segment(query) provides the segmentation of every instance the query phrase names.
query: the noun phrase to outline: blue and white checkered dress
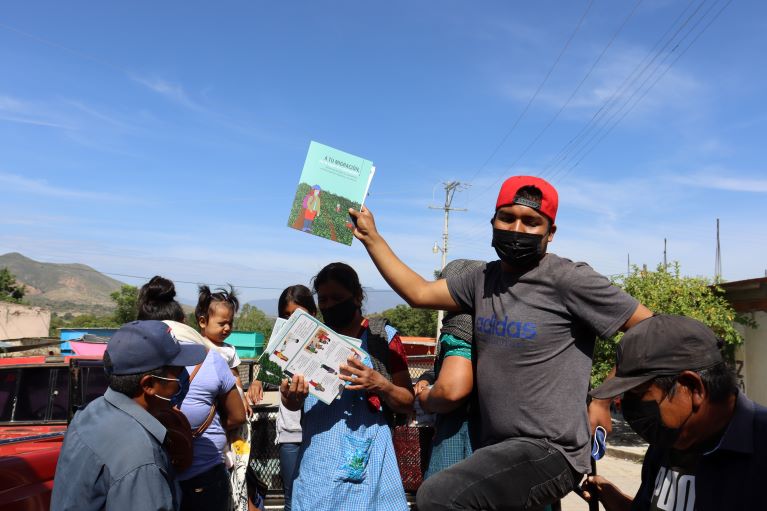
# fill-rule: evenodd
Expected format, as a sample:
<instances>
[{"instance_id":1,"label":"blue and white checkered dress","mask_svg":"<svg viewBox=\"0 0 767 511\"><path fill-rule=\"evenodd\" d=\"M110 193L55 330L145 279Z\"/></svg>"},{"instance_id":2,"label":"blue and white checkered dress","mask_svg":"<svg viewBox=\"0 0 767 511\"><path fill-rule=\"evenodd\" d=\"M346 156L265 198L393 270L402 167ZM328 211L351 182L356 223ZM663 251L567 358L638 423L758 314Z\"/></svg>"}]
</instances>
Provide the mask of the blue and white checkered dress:
<instances>
[{"instance_id":1,"label":"blue and white checkered dress","mask_svg":"<svg viewBox=\"0 0 767 511\"><path fill-rule=\"evenodd\" d=\"M303 440L293 484L292 501L292 511L340 510L407 511L408 507L393 445L391 433L383 413L371 410L364 392L356 391L346 391L329 406L309 395L305 401L303 423ZM367 350L367 330L362 339L362 348Z\"/></svg>"}]
</instances>

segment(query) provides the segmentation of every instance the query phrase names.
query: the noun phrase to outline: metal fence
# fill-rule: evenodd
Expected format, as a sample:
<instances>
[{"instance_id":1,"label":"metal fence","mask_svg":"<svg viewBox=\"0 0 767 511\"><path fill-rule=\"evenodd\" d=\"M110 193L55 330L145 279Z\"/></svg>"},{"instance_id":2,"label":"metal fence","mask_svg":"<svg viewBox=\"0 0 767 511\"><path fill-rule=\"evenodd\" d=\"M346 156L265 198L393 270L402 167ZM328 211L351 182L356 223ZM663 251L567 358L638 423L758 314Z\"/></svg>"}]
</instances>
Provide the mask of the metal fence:
<instances>
[{"instance_id":1,"label":"metal fence","mask_svg":"<svg viewBox=\"0 0 767 511\"><path fill-rule=\"evenodd\" d=\"M424 372L432 370L434 365L435 355L410 355L407 359L411 380L415 383Z\"/></svg>"},{"instance_id":2,"label":"metal fence","mask_svg":"<svg viewBox=\"0 0 767 511\"><path fill-rule=\"evenodd\" d=\"M251 446L249 464L249 470L268 486L270 491L282 492L284 486L280 475L279 452L279 445L275 443L276 437L276 420L279 408L275 406L260 406L255 408L255 419L252 425Z\"/></svg>"}]
</instances>

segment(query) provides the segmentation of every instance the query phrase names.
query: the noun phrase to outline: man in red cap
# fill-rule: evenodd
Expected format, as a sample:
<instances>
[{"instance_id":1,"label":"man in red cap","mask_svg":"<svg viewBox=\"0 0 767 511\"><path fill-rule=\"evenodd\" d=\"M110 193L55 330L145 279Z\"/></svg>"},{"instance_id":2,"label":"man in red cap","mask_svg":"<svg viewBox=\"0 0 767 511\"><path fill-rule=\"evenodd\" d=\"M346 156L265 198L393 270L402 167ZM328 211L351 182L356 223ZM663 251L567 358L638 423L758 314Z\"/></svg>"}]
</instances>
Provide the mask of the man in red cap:
<instances>
[{"instance_id":1,"label":"man in red cap","mask_svg":"<svg viewBox=\"0 0 767 511\"><path fill-rule=\"evenodd\" d=\"M472 313L474 317L474 343L477 355L476 381L482 426L482 446L471 457L427 479L418 491L418 510L476 509L509 510L542 508L570 492L590 468L590 428L586 405L595 337L609 337L652 315L650 311L584 263L575 263L546 251L556 232L557 192L546 180L529 176L513 176L502 185L491 222L493 229L492 244L500 259L454 277L428 282L400 261L376 229L374 219L367 209L349 211L356 221L355 236L362 242L389 285L413 307ZM610 427L606 401L592 406L592 421Z\"/></svg>"}]
</instances>

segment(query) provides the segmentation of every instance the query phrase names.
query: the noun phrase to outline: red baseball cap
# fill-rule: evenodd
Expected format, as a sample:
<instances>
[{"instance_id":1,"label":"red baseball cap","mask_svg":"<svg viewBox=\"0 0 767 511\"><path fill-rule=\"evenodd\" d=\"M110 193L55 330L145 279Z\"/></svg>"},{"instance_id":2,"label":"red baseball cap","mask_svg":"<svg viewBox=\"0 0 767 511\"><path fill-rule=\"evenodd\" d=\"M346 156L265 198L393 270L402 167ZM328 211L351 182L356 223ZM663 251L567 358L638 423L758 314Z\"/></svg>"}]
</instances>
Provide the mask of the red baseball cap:
<instances>
[{"instance_id":1,"label":"red baseball cap","mask_svg":"<svg viewBox=\"0 0 767 511\"><path fill-rule=\"evenodd\" d=\"M501 207L514 204L520 204L533 208L548 217L553 224L555 220L558 207L558 194L555 188L549 183L543 179L532 176L512 176L505 181L502 185L499 193L496 205L496 211ZM542 196L540 204L522 197L517 197L518 191L524 187L535 187L540 191Z\"/></svg>"}]
</instances>

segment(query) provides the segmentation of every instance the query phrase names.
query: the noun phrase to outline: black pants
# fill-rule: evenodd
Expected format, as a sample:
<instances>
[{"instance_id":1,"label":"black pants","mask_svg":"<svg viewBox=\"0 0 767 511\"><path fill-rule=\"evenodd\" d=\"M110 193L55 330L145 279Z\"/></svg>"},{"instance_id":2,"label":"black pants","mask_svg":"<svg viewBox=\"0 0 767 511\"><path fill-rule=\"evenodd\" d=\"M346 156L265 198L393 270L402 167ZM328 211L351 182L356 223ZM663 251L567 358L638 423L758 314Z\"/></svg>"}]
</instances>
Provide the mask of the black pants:
<instances>
[{"instance_id":1,"label":"black pants","mask_svg":"<svg viewBox=\"0 0 767 511\"><path fill-rule=\"evenodd\" d=\"M232 505L231 488L229 474L224 465L220 464L190 479L178 482L182 492L180 511L206 511L231 509Z\"/></svg>"},{"instance_id":2,"label":"black pants","mask_svg":"<svg viewBox=\"0 0 767 511\"><path fill-rule=\"evenodd\" d=\"M497 444L479 449L467 459L428 478L417 492L417 506L419 511L464 510L532 510L541 509L563 497L574 488L575 480L580 476L571 467L564 456L544 440L525 438L513 438Z\"/></svg>"}]
</instances>

